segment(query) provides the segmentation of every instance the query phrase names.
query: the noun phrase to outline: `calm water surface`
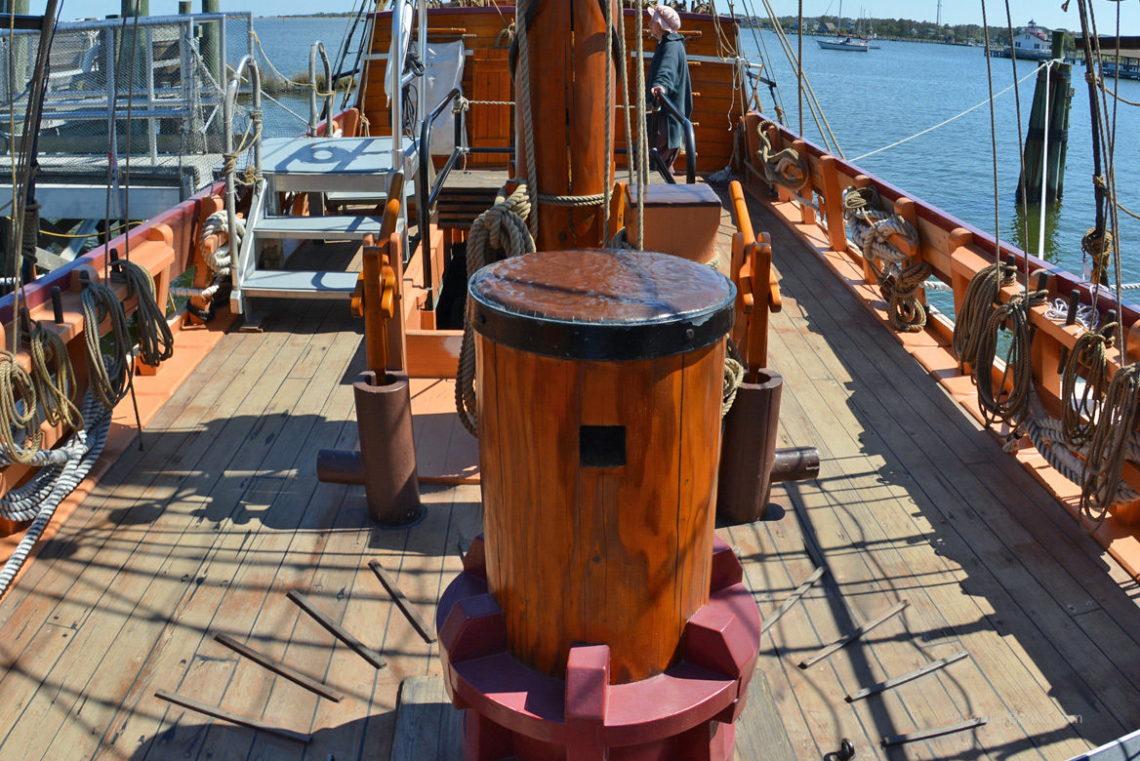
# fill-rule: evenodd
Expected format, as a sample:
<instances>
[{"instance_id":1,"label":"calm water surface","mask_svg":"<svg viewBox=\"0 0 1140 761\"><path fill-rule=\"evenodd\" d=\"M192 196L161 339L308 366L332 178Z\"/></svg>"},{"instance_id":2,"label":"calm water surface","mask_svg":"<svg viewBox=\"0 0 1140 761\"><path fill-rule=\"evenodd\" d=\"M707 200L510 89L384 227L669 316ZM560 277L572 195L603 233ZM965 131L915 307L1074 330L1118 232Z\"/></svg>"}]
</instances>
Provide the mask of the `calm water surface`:
<instances>
[{"instance_id":1,"label":"calm water surface","mask_svg":"<svg viewBox=\"0 0 1140 761\"><path fill-rule=\"evenodd\" d=\"M988 97L986 60L980 48L883 41L880 48L865 54L820 50L813 40L804 38L804 68L847 157L852 158L905 138L982 102ZM995 227L990 115L987 106L916 140L859 161L861 167L911 194L991 233ZM1073 96L1063 202L1051 206L1046 216L1045 257L1078 274L1085 270L1079 239L1094 222L1089 104L1083 66L1073 66ZM1002 237L1037 253L1039 215L1032 205L1026 227L1015 198L1019 167L1016 103L1013 90L997 98L998 208ZM314 39L322 40L334 58L352 21L345 18L255 19L255 28L268 55L286 76L307 71L309 45ZM1140 109L1122 104L1117 115L1116 144L1118 194L1123 205L1140 212ZM770 68L765 74L778 82L790 128L798 127L795 76L772 33L743 30L745 49L755 61L761 49ZM1120 214L1124 281L1140 283L1140 221ZM303 122L271 104L266 104L267 134L291 135L304 128ZM992 59L995 93L1014 82L1011 60ZM1027 127L1035 80L1032 76L1020 86L1023 129ZM1120 94L1127 99L1140 102L1140 81L1121 81ZM281 97L292 110L307 116L307 96ZM805 130L809 140L822 143L811 117L805 114ZM1017 79L1030 73L1036 63L1017 60ZM231 56L237 52L236 41L231 41ZM764 103L770 111L770 99L765 92Z\"/></svg>"},{"instance_id":2,"label":"calm water surface","mask_svg":"<svg viewBox=\"0 0 1140 761\"><path fill-rule=\"evenodd\" d=\"M804 68L847 157L854 158L914 134L988 99L986 59L981 48L884 41L879 49L863 53L821 50L812 39L804 38ZM863 169L992 234L995 228L993 166L989 106L984 107L927 135L858 162ZM1079 239L1094 223L1090 113L1084 66L1073 66L1073 93L1063 201L1050 206L1046 216L1045 257L1078 274L1085 268ZM1028 239L1024 236L1021 214L1014 197L1020 171L1016 103L1012 90L996 100L998 171L998 208L1002 237L1037 253L1040 218L1035 207L1030 206ZM1116 172L1120 202L1140 212L1140 109L1121 104L1117 115ZM798 128L796 79L773 34L764 32L758 45L769 53L769 76L778 82L790 127ZM1140 238L1140 222L1120 213L1124 281L1140 282L1140 257L1135 247ZM995 93L1015 81L1010 59L992 59ZM1023 131L1027 129L1035 76L1020 86ZM1129 100L1140 101L1140 81L1120 81L1120 94ZM805 131L811 141L822 144L810 114L805 113ZM1017 79L1024 78L1037 63L1017 60ZM745 29L745 47L755 53L758 41Z\"/></svg>"}]
</instances>

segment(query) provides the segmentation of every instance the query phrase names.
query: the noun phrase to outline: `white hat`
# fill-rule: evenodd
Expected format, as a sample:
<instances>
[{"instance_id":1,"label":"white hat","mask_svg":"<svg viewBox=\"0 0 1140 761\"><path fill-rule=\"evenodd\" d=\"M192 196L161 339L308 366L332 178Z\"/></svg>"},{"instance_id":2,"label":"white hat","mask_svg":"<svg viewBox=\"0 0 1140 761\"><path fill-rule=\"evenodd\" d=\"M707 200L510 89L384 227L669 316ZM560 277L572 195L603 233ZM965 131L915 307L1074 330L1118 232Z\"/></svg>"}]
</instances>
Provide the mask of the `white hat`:
<instances>
[{"instance_id":1,"label":"white hat","mask_svg":"<svg viewBox=\"0 0 1140 761\"><path fill-rule=\"evenodd\" d=\"M647 11L651 21L657 19L666 32L673 33L677 32L681 26L681 22L679 14L671 7L659 4L648 8Z\"/></svg>"}]
</instances>

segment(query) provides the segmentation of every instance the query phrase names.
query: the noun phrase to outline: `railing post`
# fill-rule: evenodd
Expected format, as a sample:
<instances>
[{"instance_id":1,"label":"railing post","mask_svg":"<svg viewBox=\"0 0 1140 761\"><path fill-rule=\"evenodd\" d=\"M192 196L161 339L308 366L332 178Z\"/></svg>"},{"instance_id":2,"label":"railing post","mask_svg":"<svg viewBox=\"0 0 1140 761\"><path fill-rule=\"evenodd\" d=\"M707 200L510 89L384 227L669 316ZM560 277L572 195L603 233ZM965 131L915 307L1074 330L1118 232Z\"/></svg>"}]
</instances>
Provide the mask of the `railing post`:
<instances>
[{"instance_id":1,"label":"railing post","mask_svg":"<svg viewBox=\"0 0 1140 761\"><path fill-rule=\"evenodd\" d=\"M804 160L808 170L808 182L800 192L799 199L801 218L801 224L812 225L816 224L816 215L814 207L810 202L814 195L814 187L812 180L811 164L808 158L808 147L806 142L801 139L792 141L792 147Z\"/></svg>"},{"instance_id":2,"label":"railing post","mask_svg":"<svg viewBox=\"0 0 1140 761\"><path fill-rule=\"evenodd\" d=\"M828 237L831 250L844 253L848 250L842 202L842 192L839 181L837 159L830 155L823 155L820 160L820 164L823 181L823 190L824 212L826 216Z\"/></svg>"},{"instance_id":3,"label":"railing post","mask_svg":"<svg viewBox=\"0 0 1140 761\"><path fill-rule=\"evenodd\" d=\"M862 269L865 282L872 284L878 284L878 279L865 253L860 251ZM854 178L854 185L859 188L864 188L872 185L872 180L868 176L860 174Z\"/></svg>"}]
</instances>

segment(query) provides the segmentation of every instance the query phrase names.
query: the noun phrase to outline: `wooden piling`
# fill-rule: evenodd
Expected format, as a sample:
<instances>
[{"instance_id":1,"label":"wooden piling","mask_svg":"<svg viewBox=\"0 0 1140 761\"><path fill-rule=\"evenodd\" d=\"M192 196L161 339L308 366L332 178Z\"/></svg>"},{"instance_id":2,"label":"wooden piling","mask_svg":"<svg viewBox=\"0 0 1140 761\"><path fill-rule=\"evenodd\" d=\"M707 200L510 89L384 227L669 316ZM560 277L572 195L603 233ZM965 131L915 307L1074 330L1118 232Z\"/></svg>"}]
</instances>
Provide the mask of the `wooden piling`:
<instances>
[{"instance_id":1,"label":"wooden piling","mask_svg":"<svg viewBox=\"0 0 1140 761\"><path fill-rule=\"evenodd\" d=\"M1071 65L1056 60L1047 68L1041 70L1038 74L1029 127L1024 149L1024 159L1018 187L1018 199L1037 203L1041 197L1042 183L1044 183L1046 204L1062 199L1071 96ZM1052 53L1054 60L1063 58L1063 32L1054 32Z\"/></svg>"}]
</instances>

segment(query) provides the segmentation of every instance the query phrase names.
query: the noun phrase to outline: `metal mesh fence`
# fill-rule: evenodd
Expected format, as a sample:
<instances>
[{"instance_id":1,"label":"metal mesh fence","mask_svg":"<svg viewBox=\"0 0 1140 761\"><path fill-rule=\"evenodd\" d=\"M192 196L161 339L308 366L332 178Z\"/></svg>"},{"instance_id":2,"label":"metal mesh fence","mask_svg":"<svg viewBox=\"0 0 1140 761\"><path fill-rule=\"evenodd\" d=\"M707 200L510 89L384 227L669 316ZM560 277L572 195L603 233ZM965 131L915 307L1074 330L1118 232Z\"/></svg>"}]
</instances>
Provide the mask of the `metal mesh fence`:
<instances>
[{"instance_id":1,"label":"metal mesh fence","mask_svg":"<svg viewBox=\"0 0 1140 761\"><path fill-rule=\"evenodd\" d=\"M221 152L222 140L222 85L226 77L224 51L250 51L252 15L224 13L69 22L58 25L50 53L50 67L38 147L40 154L102 156L145 155L151 157ZM22 140L22 121L28 98L28 77L33 69L38 43L39 32L4 32L0 36L0 95L6 104L5 114L0 114L0 135L6 140L9 155L15 140Z\"/></svg>"}]
</instances>

